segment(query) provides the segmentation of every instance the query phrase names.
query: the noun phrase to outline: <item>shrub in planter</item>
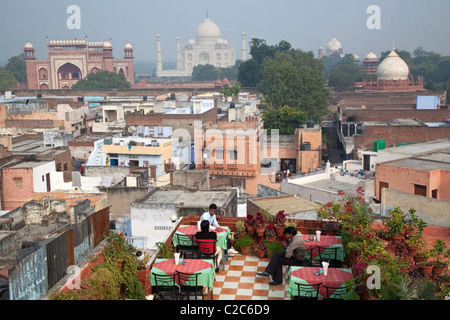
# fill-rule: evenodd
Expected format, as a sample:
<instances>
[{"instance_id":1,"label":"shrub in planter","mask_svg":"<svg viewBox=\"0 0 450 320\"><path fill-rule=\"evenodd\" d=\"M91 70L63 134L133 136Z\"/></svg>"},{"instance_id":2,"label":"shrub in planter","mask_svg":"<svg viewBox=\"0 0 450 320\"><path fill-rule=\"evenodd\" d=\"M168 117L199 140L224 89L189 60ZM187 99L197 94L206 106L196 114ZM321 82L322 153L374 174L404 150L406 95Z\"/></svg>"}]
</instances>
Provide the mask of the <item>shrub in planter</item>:
<instances>
[{"instance_id":1,"label":"shrub in planter","mask_svg":"<svg viewBox=\"0 0 450 320\"><path fill-rule=\"evenodd\" d=\"M436 257L436 261L434 262L433 263L433 274L440 275L441 275L445 272L448 267L448 263L440 259L443 257L449 260L450 256L450 250L446 249L446 245L445 241L438 239L436 239L432 249L431 251L431 255L432 257Z\"/></svg>"},{"instance_id":2,"label":"shrub in planter","mask_svg":"<svg viewBox=\"0 0 450 320\"><path fill-rule=\"evenodd\" d=\"M255 241L250 235L246 234L241 237L237 239L236 238L235 246L241 250L241 253L245 254L249 252L245 250L251 248L249 247L255 244Z\"/></svg>"}]
</instances>

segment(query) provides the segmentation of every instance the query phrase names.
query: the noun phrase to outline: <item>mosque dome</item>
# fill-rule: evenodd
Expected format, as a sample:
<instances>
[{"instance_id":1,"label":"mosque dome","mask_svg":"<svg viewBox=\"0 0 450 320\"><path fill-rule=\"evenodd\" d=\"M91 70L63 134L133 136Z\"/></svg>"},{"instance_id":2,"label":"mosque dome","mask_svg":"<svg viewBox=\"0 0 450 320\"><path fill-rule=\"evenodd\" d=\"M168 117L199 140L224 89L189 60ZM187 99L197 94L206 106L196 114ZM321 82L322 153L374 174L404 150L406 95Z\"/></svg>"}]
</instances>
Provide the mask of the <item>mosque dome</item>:
<instances>
[{"instance_id":1,"label":"mosque dome","mask_svg":"<svg viewBox=\"0 0 450 320\"><path fill-rule=\"evenodd\" d=\"M407 80L409 75L409 68L405 61L400 58L396 52L393 50L379 65L377 69L376 76L377 74L377 80Z\"/></svg>"},{"instance_id":2,"label":"mosque dome","mask_svg":"<svg viewBox=\"0 0 450 320\"><path fill-rule=\"evenodd\" d=\"M103 47L106 47L111 48L112 46L110 42L109 41L105 41L103 44Z\"/></svg>"},{"instance_id":3,"label":"mosque dome","mask_svg":"<svg viewBox=\"0 0 450 320\"><path fill-rule=\"evenodd\" d=\"M377 55L372 52L368 53L365 57L365 60L378 60Z\"/></svg>"},{"instance_id":4,"label":"mosque dome","mask_svg":"<svg viewBox=\"0 0 450 320\"><path fill-rule=\"evenodd\" d=\"M211 42L211 41L215 42L216 40L220 38L220 29L211 19L207 18L197 27L196 32L197 41L200 43Z\"/></svg>"},{"instance_id":5,"label":"mosque dome","mask_svg":"<svg viewBox=\"0 0 450 320\"><path fill-rule=\"evenodd\" d=\"M329 42L327 45L327 50L330 52L334 51L338 51L342 48L342 44L335 38L333 37Z\"/></svg>"},{"instance_id":6,"label":"mosque dome","mask_svg":"<svg viewBox=\"0 0 450 320\"><path fill-rule=\"evenodd\" d=\"M24 47L26 49L32 49L35 47L29 42L27 42Z\"/></svg>"},{"instance_id":7,"label":"mosque dome","mask_svg":"<svg viewBox=\"0 0 450 320\"><path fill-rule=\"evenodd\" d=\"M125 49L133 49L132 45L128 42L125 46Z\"/></svg>"},{"instance_id":8,"label":"mosque dome","mask_svg":"<svg viewBox=\"0 0 450 320\"><path fill-rule=\"evenodd\" d=\"M195 45L196 43L196 41L195 40L191 38L191 39L188 40L188 44L191 45Z\"/></svg>"}]
</instances>

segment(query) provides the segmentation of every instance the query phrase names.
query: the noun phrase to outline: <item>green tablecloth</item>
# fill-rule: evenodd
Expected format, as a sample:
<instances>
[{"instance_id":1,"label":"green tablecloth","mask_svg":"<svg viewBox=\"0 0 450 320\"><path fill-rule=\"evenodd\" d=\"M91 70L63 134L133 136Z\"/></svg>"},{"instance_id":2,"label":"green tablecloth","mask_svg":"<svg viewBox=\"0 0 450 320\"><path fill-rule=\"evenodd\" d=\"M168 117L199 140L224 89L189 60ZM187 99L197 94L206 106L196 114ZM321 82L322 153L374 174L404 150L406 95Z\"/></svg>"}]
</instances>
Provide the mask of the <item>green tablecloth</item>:
<instances>
[{"instance_id":1,"label":"green tablecloth","mask_svg":"<svg viewBox=\"0 0 450 320\"><path fill-rule=\"evenodd\" d=\"M191 236L197 234L198 230L196 225L181 225L176 231L172 239L172 242L175 247L178 245L177 237L175 235L176 233L183 234ZM225 229L225 231L219 232L217 232L217 246L223 249L223 250L227 250L228 249L227 244L227 239L230 233L230 231L228 227L222 227L220 228Z\"/></svg>"},{"instance_id":2,"label":"green tablecloth","mask_svg":"<svg viewBox=\"0 0 450 320\"><path fill-rule=\"evenodd\" d=\"M163 275L172 274L176 273L176 270L187 273L194 273L199 274L198 281L198 286L206 286L212 290L215 277L215 271L213 265L213 260L209 259L184 259L189 263L186 265L175 265L174 259L156 259L150 271L150 281L152 285L155 285L155 280L154 273Z\"/></svg>"}]
</instances>

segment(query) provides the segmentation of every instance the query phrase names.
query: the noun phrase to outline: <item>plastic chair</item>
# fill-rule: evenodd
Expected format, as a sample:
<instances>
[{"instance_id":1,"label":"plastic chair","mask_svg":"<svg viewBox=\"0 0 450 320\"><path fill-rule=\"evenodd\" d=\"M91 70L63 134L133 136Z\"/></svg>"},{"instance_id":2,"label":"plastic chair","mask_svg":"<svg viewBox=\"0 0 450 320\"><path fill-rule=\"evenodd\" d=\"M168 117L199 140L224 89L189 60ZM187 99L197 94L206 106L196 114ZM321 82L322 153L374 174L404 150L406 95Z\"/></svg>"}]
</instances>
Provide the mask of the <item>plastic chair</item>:
<instances>
[{"instance_id":1,"label":"plastic chair","mask_svg":"<svg viewBox=\"0 0 450 320\"><path fill-rule=\"evenodd\" d=\"M175 234L178 244L180 247L183 258L187 258L187 254L192 258L193 255L199 250L198 246L194 244L193 236L189 236L184 234L175 233Z\"/></svg>"},{"instance_id":2,"label":"plastic chair","mask_svg":"<svg viewBox=\"0 0 450 320\"><path fill-rule=\"evenodd\" d=\"M199 274L193 273L184 273L177 270L178 277L181 288L180 291L186 294L188 301L190 296L195 296L195 301L199 295L204 299L203 290L203 286L199 286L198 283L198 278Z\"/></svg>"},{"instance_id":3,"label":"plastic chair","mask_svg":"<svg viewBox=\"0 0 450 320\"><path fill-rule=\"evenodd\" d=\"M155 290L157 295L163 300L183 300L185 294L180 291L180 287L177 283L177 279L178 275L176 274L164 275L153 273L152 274L155 280Z\"/></svg>"},{"instance_id":4,"label":"plastic chair","mask_svg":"<svg viewBox=\"0 0 450 320\"><path fill-rule=\"evenodd\" d=\"M200 254L201 252L201 259L208 258L212 258L214 261L215 266L216 270L219 266L218 265L218 256L216 253L216 246L217 240L213 239L196 239L195 241L197 242L199 249Z\"/></svg>"},{"instance_id":5,"label":"plastic chair","mask_svg":"<svg viewBox=\"0 0 450 320\"><path fill-rule=\"evenodd\" d=\"M297 248L293 251L294 262L294 266L312 266L313 264L313 260L312 262L313 256L313 252L314 248L305 249Z\"/></svg>"},{"instance_id":6,"label":"plastic chair","mask_svg":"<svg viewBox=\"0 0 450 320\"><path fill-rule=\"evenodd\" d=\"M341 300L345 299L345 295L347 294L348 290L347 286L344 285L339 287L332 287L324 285L324 286L326 289L326 299L333 300Z\"/></svg>"},{"instance_id":7,"label":"plastic chair","mask_svg":"<svg viewBox=\"0 0 450 320\"><path fill-rule=\"evenodd\" d=\"M317 246L319 253L319 260L322 261L329 261L329 267L332 268L340 268L342 263L341 261L337 259L338 255L338 250L341 249L336 247L334 248L326 247L328 248Z\"/></svg>"},{"instance_id":8,"label":"plastic chair","mask_svg":"<svg viewBox=\"0 0 450 320\"><path fill-rule=\"evenodd\" d=\"M294 283L297 285L297 289L298 295L293 298L295 300L318 300L319 290L321 283L322 282L315 284L310 284Z\"/></svg>"}]
</instances>

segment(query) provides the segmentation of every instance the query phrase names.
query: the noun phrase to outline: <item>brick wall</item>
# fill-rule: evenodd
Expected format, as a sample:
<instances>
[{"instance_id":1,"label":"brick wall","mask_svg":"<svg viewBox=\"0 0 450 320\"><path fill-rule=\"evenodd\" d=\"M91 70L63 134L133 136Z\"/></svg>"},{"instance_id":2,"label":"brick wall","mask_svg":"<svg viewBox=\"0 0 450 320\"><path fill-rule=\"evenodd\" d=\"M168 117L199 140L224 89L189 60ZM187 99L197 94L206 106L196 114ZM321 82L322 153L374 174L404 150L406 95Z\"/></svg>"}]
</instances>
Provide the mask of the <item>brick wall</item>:
<instances>
[{"instance_id":1,"label":"brick wall","mask_svg":"<svg viewBox=\"0 0 450 320\"><path fill-rule=\"evenodd\" d=\"M364 109L345 109L343 112L343 120L344 120L351 116L355 119L351 122L370 121L386 121L391 122L394 118L398 119L403 118L416 118L423 122L444 122L445 120L450 118L450 109L427 110L405 109L374 110Z\"/></svg>"},{"instance_id":2,"label":"brick wall","mask_svg":"<svg viewBox=\"0 0 450 320\"><path fill-rule=\"evenodd\" d=\"M12 210L23 205L27 201L31 198L34 189L33 180L33 168L22 168L18 169L10 168L3 168L2 173L2 194L1 198L2 202L2 210Z\"/></svg>"},{"instance_id":3,"label":"brick wall","mask_svg":"<svg viewBox=\"0 0 450 320\"><path fill-rule=\"evenodd\" d=\"M403 126L387 125L385 126L366 126L364 130L364 135L354 135L354 141L355 149L362 148L373 149L374 140L379 139L384 140L387 148L402 142L422 142L430 140L446 138L450 137L450 127L435 127Z\"/></svg>"}]
</instances>

